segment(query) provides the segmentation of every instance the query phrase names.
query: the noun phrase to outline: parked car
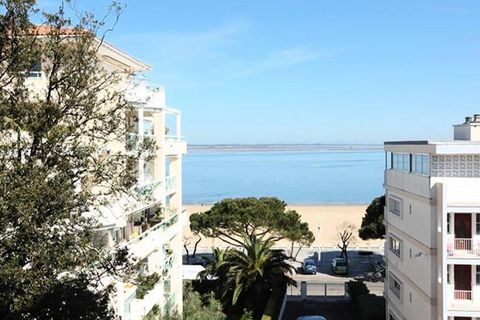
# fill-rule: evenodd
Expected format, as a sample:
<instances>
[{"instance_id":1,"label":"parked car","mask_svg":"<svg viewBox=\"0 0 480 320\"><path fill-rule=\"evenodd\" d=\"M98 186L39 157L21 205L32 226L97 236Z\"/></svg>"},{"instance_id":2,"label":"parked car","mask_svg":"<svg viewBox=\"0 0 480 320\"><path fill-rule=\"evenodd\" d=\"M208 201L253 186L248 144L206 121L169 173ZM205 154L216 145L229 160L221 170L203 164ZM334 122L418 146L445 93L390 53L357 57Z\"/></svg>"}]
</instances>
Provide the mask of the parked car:
<instances>
[{"instance_id":1,"label":"parked car","mask_svg":"<svg viewBox=\"0 0 480 320\"><path fill-rule=\"evenodd\" d=\"M327 320L326 318L320 315L309 315L307 316L301 316L296 319L298 320Z\"/></svg>"},{"instance_id":2,"label":"parked car","mask_svg":"<svg viewBox=\"0 0 480 320\"><path fill-rule=\"evenodd\" d=\"M334 274L337 274L344 275L348 274L348 268L345 259L341 257L336 257L338 258L334 258L331 263L331 269Z\"/></svg>"},{"instance_id":3,"label":"parked car","mask_svg":"<svg viewBox=\"0 0 480 320\"><path fill-rule=\"evenodd\" d=\"M313 259L305 259L304 261L302 270L304 274L311 274L315 275L317 270L315 262Z\"/></svg>"}]
</instances>

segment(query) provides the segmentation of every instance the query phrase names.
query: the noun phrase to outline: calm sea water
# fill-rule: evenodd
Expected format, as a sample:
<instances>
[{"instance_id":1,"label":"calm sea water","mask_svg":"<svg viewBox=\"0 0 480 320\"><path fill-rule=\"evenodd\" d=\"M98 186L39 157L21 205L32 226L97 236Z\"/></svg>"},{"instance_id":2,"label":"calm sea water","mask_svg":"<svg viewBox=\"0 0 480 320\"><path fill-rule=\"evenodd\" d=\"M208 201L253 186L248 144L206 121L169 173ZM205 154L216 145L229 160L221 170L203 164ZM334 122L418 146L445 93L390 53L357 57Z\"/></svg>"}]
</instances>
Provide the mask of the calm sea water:
<instances>
[{"instance_id":1,"label":"calm sea water","mask_svg":"<svg viewBox=\"0 0 480 320\"><path fill-rule=\"evenodd\" d=\"M289 203L300 204L339 203L369 203L373 198L382 194L382 190L384 163L384 153L380 151L357 150L353 151L320 151L241 151L237 152L213 151L191 151L184 157L183 184L184 191L183 195L185 203L213 203L227 197L266 196L276 196Z\"/></svg>"}]
</instances>

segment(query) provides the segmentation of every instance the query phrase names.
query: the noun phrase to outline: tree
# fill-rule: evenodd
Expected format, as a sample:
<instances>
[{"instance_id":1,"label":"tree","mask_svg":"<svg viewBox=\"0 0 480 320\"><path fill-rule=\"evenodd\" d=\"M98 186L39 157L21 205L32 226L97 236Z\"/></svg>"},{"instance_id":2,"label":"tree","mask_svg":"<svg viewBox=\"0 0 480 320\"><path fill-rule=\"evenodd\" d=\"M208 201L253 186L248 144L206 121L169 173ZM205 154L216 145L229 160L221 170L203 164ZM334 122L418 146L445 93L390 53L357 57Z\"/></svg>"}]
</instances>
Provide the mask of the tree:
<instances>
[{"instance_id":1,"label":"tree","mask_svg":"<svg viewBox=\"0 0 480 320\"><path fill-rule=\"evenodd\" d=\"M280 284L297 284L289 275L293 273L293 267L287 263L288 257L280 250L276 250L272 249L273 241L263 241L254 235L245 238L245 251L235 250L229 250L226 264L228 268L226 288L231 284L233 288L232 304L236 303L242 293L252 291L256 293L265 293L278 288Z\"/></svg>"},{"instance_id":2,"label":"tree","mask_svg":"<svg viewBox=\"0 0 480 320\"><path fill-rule=\"evenodd\" d=\"M242 312L246 309L251 311L255 314L263 311L263 307L262 301L266 303L266 301L272 292L277 292L288 284L296 285L296 283L290 276L293 272L293 267L287 263L288 257L280 250L271 249L274 243L272 240L265 241L255 235L251 235L244 238L245 245L243 250L233 249L215 249L214 254L214 259L209 263L204 271L199 275L201 279L214 281L218 284L215 291L217 297L220 297L224 304L224 309L228 310L234 313Z\"/></svg>"},{"instance_id":3,"label":"tree","mask_svg":"<svg viewBox=\"0 0 480 320\"><path fill-rule=\"evenodd\" d=\"M291 243L290 258L296 260L299 253L304 246L309 246L314 242L315 238L313 234L309 229L308 223L300 221L300 215L295 212L291 214L292 219L292 223L295 227L288 230L286 234L286 238L290 239ZM294 247L296 243L298 246L297 250L298 251L294 252Z\"/></svg>"},{"instance_id":4,"label":"tree","mask_svg":"<svg viewBox=\"0 0 480 320\"><path fill-rule=\"evenodd\" d=\"M91 245L97 223L92 213L89 218L84 212L93 212L103 203L130 191L135 182L134 171L129 169L130 164L135 163L143 149L139 148L137 153L127 153L121 148L117 151L109 146L116 143L123 146L129 127L126 120L129 109L122 90L118 90L119 81L130 76L127 70L108 71L103 68L98 56L98 49L101 42L96 36L105 26L105 20L98 20L91 14L71 13L79 19L75 23L66 16L72 1L64 0L58 12L44 13L42 27L36 27L29 20L38 11L33 0L0 0L0 319L108 319L113 317L106 302L107 288L101 289L99 281L107 274L116 274L128 267L126 251L112 252ZM32 66L42 65L42 88L35 88L29 78ZM112 5L109 16L118 17L118 6ZM82 305L74 296L85 299L91 306Z\"/></svg>"},{"instance_id":5,"label":"tree","mask_svg":"<svg viewBox=\"0 0 480 320\"><path fill-rule=\"evenodd\" d=\"M286 210L286 203L274 197L268 197L258 198L251 197L245 198L225 199L213 205L211 209L202 213L197 213L190 216L190 227L193 233L200 233L206 237L211 237L218 238L230 245L237 247L244 247L243 238L255 236L271 241L277 241L283 239L287 239L307 245L311 244L314 240L314 236L308 229L308 224L301 222L299 214L293 210Z\"/></svg>"},{"instance_id":6,"label":"tree","mask_svg":"<svg viewBox=\"0 0 480 320\"><path fill-rule=\"evenodd\" d=\"M367 207L365 216L363 217L361 227L359 230L359 237L364 240L373 239L383 239L385 233L384 216L385 200L385 196L381 196L374 199L368 207Z\"/></svg>"},{"instance_id":7,"label":"tree","mask_svg":"<svg viewBox=\"0 0 480 320\"><path fill-rule=\"evenodd\" d=\"M226 266L226 260L228 256L231 249L213 248L213 258L204 258L207 260L207 264L204 270L200 271L198 275L199 279L204 280L208 280L214 278L218 278L222 283L224 282L227 270Z\"/></svg>"},{"instance_id":8,"label":"tree","mask_svg":"<svg viewBox=\"0 0 480 320\"><path fill-rule=\"evenodd\" d=\"M182 314L184 320L221 320L226 319L226 315L223 313L221 304L218 300L217 301L211 293L203 297L198 293L192 290L191 286L187 285L184 289L184 297L183 316Z\"/></svg>"},{"instance_id":9,"label":"tree","mask_svg":"<svg viewBox=\"0 0 480 320\"><path fill-rule=\"evenodd\" d=\"M227 319L226 315L223 312L221 302L215 299L214 295L210 292L203 294L203 295L193 289L191 283L185 283L183 291L183 312L181 316L176 312L172 314L167 314L160 319L171 320L222 320ZM159 319L159 318L156 314L155 317L148 318L148 320Z\"/></svg>"},{"instance_id":10,"label":"tree","mask_svg":"<svg viewBox=\"0 0 480 320\"><path fill-rule=\"evenodd\" d=\"M350 244L356 241L356 238L354 234L356 227L352 224L347 222L343 222L342 224L337 227L338 238L339 242L337 246L341 251L341 255L345 260L347 267L349 263L348 260L348 253L347 249Z\"/></svg>"},{"instance_id":11,"label":"tree","mask_svg":"<svg viewBox=\"0 0 480 320\"><path fill-rule=\"evenodd\" d=\"M184 236L184 248L186 252L187 264L191 263L190 262L190 257L195 258L196 256L197 248L199 243L201 242L202 238L200 234L195 234L188 236ZM193 246L194 245L192 254L190 256L189 247L193 242Z\"/></svg>"}]
</instances>

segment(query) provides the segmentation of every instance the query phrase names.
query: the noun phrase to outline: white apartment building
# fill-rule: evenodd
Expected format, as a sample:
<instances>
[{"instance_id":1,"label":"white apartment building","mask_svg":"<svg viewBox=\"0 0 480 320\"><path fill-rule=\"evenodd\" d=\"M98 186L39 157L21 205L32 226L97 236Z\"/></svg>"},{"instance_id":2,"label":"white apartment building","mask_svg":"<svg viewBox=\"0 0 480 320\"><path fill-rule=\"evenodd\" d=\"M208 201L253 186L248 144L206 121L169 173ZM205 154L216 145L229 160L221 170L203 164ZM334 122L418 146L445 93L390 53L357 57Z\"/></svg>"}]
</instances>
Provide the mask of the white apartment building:
<instances>
[{"instance_id":1,"label":"white apartment building","mask_svg":"<svg viewBox=\"0 0 480 320\"><path fill-rule=\"evenodd\" d=\"M111 149L125 148L124 150L133 152L137 145L147 139L155 140L156 146L153 157L142 156L136 165L137 184L132 193L92 212L98 218L99 224L97 242L110 248L127 246L131 254L140 264L141 274L145 276L156 274L159 279L151 289L138 293L138 281L123 282L107 278L104 284L115 284L115 295L112 299L112 306L122 320L142 320L153 308L162 313L175 310L182 313L182 294L183 288L181 267L183 242L182 233L185 218L182 203L182 155L186 153L186 143L181 135L181 112L166 106L165 90L160 87L153 88L143 83L135 83L133 77L125 77L118 85L119 90L127 89L126 98L133 108L129 120L133 130L125 139L124 145L112 144ZM97 54L105 70L124 71L128 74L149 70L149 66L121 51L106 42L102 42ZM41 90L46 83L46 79L41 67L37 65L35 70L29 72L29 83L34 90ZM40 27L40 35L48 33L48 29Z\"/></svg>"},{"instance_id":2,"label":"white apartment building","mask_svg":"<svg viewBox=\"0 0 480 320\"><path fill-rule=\"evenodd\" d=\"M440 319L451 320L480 319L480 115L466 118L464 123L454 126L454 139L450 141L403 141L385 142L384 146L386 153L385 163L386 167L385 176L386 203L385 214L386 234L385 255L387 262L385 289L387 304L387 320L409 320Z\"/></svg>"}]
</instances>

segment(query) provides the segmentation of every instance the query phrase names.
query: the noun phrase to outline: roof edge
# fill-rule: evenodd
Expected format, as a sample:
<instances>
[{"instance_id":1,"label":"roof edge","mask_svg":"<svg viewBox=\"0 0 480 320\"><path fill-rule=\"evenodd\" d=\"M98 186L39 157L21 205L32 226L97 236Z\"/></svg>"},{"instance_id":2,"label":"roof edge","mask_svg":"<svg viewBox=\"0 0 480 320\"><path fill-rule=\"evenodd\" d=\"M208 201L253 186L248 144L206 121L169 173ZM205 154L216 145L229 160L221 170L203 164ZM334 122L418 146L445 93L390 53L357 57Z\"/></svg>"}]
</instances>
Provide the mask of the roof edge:
<instances>
[{"instance_id":1,"label":"roof edge","mask_svg":"<svg viewBox=\"0 0 480 320\"><path fill-rule=\"evenodd\" d=\"M426 140L418 140L410 141L406 140L408 141L386 141L385 140L384 145L428 145L430 141Z\"/></svg>"}]
</instances>

